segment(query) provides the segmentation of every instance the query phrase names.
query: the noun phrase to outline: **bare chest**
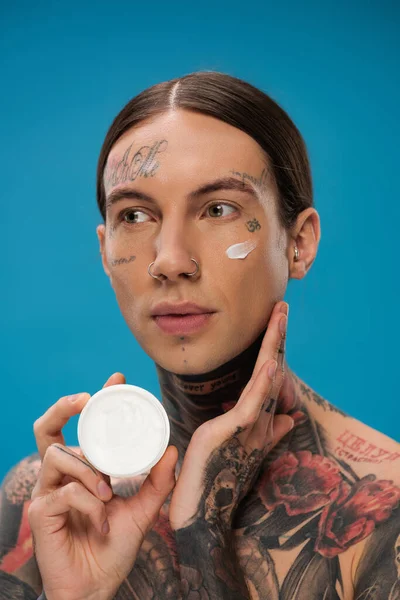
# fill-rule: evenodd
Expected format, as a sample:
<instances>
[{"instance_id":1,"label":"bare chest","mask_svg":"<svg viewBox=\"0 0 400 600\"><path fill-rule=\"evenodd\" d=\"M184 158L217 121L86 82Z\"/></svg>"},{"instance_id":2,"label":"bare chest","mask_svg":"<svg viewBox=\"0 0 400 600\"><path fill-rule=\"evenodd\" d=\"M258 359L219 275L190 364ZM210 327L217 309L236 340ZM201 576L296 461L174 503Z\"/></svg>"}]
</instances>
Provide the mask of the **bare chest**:
<instances>
[{"instance_id":1,"label":"bare chest","mask_svg":"<svg viewBox=\"0 0 400 600\"><path fill-rule=\"evenodd\" d=\"M277 447L269 456L253 489L236 510L232 530L232 538L238 567L244 575L253 600L383 600L400 598L400 488L392 480L377 473L355 470L332 451L333 445L318 424L305 420L294 429L286 445ZM146 539L131 574L120 588L117 600L132 598L143 600L180 598L182 579L178 551L168 521L168 506ZM190 582L183 582L186 598L204 600L210 599L204 587L204 574L201 565L191 574ZM226 578L228 585L231 574L215 561L213 576Z\"/></svg>"}]
</instances>

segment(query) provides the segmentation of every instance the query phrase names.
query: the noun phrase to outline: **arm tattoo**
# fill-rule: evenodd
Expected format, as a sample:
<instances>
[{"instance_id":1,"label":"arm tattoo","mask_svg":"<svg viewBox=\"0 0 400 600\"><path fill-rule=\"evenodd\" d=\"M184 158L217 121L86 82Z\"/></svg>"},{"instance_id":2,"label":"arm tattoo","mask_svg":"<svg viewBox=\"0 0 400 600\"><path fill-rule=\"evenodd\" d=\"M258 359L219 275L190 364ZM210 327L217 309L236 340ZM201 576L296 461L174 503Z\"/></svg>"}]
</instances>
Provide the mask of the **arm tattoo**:
<instances>
[{"instance_id":1,"label":"arm tattoo","mask_svg":"<svg viewBox=\"0 0 400 600\"><path fill-rule=\"evenodd\" d=\"M0 524L0 598L10 599L23 598L27 600L31 598L36 600L41 590L41 580L39 570L33 554L32 538L27 515L32 493L40 468L40 456L36 454L21 461L7 474L2 484L1 493Z\"/></svg>"},{"instance_id":2,"label":"arm tattoo","mask_svg":"<svg viewBox=\"0 0 400 600\"><path fill-rule=\"evenodd\" d=\"M234 436L212 452L206 467L204 477L204 490L196 513L187 526L175 531L181 576L185 593L184 598L190 598L194 590L205 599L247 600L250 596L242 571L238 567L232 525L234 513L239 503L251 488L258 474L266 451L256 449L248 453L239 441L238 434L242 431L239 427Z\"/></svg>"},{"instance_id":3,"label":"arm tattoo","mask_svg":"<svg viewBox=\"0 0 400 600\"><path fill-rule=\"evenodd\" d=\"M396 514L383 525L372 533L357 568L355 579L355 600L400 600L400 513L398 509Z\"/></svg>"}]
</instances>

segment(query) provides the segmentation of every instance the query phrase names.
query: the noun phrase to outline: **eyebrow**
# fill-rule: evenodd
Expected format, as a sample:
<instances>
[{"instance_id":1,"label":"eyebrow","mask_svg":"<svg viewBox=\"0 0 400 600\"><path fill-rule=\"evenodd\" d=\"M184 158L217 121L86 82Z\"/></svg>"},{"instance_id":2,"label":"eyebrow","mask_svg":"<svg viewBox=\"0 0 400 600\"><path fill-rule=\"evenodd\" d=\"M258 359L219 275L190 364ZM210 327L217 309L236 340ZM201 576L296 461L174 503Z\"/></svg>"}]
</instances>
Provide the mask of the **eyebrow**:
<instances>
[{"instance_id":1,"label":"eyebrow","mask_svg":"<svg viewBox=\"0 0 400 600\"><path fill-rule=\"evenodd\" d=\"M231 190L243 192L252 196L255 200L259 201L259 198L254 188L248 182L241 180L241 181L233 177L224 177L205 184L188 194L186 198L190 202L194 201L201 196L214 192ZM106 199L106 210L119 201L128 199L135 200L141 200L156 203L156 200L150 195L129 187L122 187L110 193Z\"/></svg>"}]
</instances>

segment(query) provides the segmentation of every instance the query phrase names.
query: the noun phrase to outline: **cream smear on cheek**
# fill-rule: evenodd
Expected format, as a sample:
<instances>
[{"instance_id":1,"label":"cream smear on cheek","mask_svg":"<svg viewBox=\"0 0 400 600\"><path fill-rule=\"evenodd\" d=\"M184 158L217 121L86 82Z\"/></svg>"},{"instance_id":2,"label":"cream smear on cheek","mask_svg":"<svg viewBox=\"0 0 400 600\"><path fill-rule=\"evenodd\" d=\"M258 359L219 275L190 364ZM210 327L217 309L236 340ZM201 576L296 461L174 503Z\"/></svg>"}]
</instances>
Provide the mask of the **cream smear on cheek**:
<instances>
[{"instance_id":1,"label":"cream smear on cheek","mask_svg":"<svg viewBox=\"0 0 400 600\"><path fill-rule=\"evenodd\" d=\"M256 248L257 244L255 241L248 241L236 244L235 244L226 249L226 255L231 259L244 259Z\"/></svg>"}]
</instances>

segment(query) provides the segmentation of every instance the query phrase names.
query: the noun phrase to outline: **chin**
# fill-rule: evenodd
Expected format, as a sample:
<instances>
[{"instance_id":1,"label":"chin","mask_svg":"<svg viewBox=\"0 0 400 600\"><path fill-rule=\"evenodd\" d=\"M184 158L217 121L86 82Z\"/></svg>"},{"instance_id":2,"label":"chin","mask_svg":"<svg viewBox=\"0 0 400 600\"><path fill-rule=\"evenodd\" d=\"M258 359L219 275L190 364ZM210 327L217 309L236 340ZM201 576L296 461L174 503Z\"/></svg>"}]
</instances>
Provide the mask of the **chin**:
<instances>
[{"instance_id":1,"label":"chin","mask_svg":"<svg viewBox=\"0 0 400 600\"><path fill-rule=\"evenodd\" d=\"M232 337L222 332L211 332L186 341L185 346L185 352L182 351L182 343L177 336L165 339L160 335L146 335L136 327L136 331L131 331L139 344L147 355L158 365L165 370L178 375L199 375L206 374L217 369L237 356L252 343L254 335L249 339L243 334Z\"/></svg>"},{"instance_id":2,"label":"chin","mask_svg":"<svg viewBox=\"0 0 400 600\"><path fill-rule=\"evenodd\" d=\"M186 358L181 358L183 353L179 347L179 352L159 353L148 353L154 362L160 366L165 370L178 375L201 375L206 374L218 368L236 356L240 352L233 352L227 348L221 349L219 353L216 348L211 354L209 345L206 352L199 352L199 348L191 350L189 349L185 352ZM182 362L186 359L186 363Z\"/></svg>"}]
</instances>

